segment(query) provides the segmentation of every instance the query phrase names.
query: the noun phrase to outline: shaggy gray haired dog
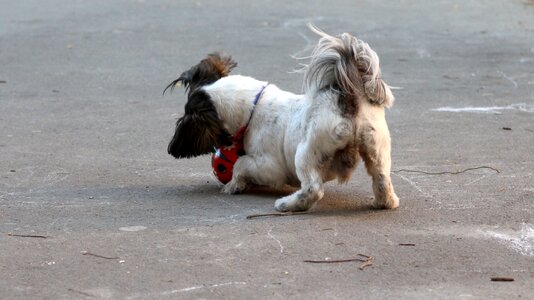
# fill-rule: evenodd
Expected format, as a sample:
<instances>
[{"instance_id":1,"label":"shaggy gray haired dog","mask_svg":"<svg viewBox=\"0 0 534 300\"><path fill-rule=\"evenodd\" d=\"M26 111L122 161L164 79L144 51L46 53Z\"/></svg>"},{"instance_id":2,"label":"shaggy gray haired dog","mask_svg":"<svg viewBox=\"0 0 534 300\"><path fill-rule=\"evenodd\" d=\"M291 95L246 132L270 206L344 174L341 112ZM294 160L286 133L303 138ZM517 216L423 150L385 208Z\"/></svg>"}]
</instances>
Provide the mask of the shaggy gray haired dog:
<instances>
[{"instance_id":1,"label":"shaggy gray haired dog","mask_svg":"<svg viewBox=\"0 0 534 300\"><path fill-rule=\"evenodd\" d=\"M319 35L320 39L312 54L310 63L305 67L305 95L298 95L284 91L272 84L245 76L228 74L236 64L231 58L212 54L170 84L171 89L178 82L190 88L184 116L178 120L175 134L169 146L169 153L178 158L195 156L210 153L214 147L230 146L232 136L245 127L243 144L245 152L235 163L231 180L221 189L225 193L231 194L244 191L250 184L277 187L288 185L299 187L297 191L276 201L275 208L280 211L298 211L307 210L323 197L325 182L336 179L340 182L347 182L359 159L363 159L368 172L372 179L375 208L398 208L399 202L390 179L391 157L390 135L385 118L384 108L392 106L394 99L391 90L381 77L378 55L366 43L347 33L333 37L310 25L311 30Z\"/></svg>"}]
</instances>

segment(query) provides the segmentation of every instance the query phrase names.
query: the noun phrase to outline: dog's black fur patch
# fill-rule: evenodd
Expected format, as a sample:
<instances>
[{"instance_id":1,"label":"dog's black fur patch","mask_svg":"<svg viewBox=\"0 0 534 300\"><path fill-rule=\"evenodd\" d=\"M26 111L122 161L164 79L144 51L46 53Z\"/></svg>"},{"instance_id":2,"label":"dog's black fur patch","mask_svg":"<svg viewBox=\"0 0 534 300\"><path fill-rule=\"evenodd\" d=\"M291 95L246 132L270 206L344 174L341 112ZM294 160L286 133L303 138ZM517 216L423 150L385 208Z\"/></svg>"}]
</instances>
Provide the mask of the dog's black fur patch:
<instances>
[{"instance_id":1,"label":"dog's black fur patch","mask_svg":"<svg viewBox=\"0 0 534 300\"><path fill-rule=\"evenodd\" d=\"M232 144L232 139L230 134L225 130L214 106L208 94L202 90L197 90L191 94L185 107L185 114L177 121L175 133L168 147L168 153L177 158L188 158L210 153L212 153L215 147L219 147L224 145L228 146Z\"/></svg>"},{"instance_id":2,"label":"dog's black fur patch","mask_svg":"<svg viewBox=\"0 0 534 300\"><path fill-rule=\"evenodd\" d=\"M177 158L189 158L213 152L214 148L232 144L231 135L225 130L214 105L210 97L201 87L215 82L221 78L226 76L238 64L228 56L222 56L218 53L212 53L198 64L183 73L166 87L163 93L170 88L171 92L178 83L182 83L188 92L188 101L185 106L185 114L177 121L175 133L171 141L168 146L168 153Z\"/></svg>"}]
</instances>

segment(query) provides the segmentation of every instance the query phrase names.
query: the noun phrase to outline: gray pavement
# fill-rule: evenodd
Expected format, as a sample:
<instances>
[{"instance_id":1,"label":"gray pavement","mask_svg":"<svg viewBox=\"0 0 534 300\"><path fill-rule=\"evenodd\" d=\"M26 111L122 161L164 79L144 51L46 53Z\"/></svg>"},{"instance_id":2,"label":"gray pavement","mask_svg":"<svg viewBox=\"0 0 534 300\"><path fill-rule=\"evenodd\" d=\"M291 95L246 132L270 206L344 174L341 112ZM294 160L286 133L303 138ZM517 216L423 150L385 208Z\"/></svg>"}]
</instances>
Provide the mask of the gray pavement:
<instances>
[{"instance_id":1,"label":"gray pavement","mask_svg":"<svg viewBox=\"0 0 534 300\"><path fill-rule=\"evenodd\" d=\"M422 299L534 299L534 6L531 1L311 1L304 3L289 1L52 1L0 1L0 299ZM352 32L368 42L380 55L384 77L395 89L396 104L387 114L393 141L393 168L433 172L456 171L483 166L493 167L452 174L394 173L393 180L402 205L395 211L372 211L370 180L361 166L347 185L327 184L325 197L309 214L246 220L247 215L273 212L274 199L289 192L260 189L232 197L219 193L220 186L210 174L209 157L175 161L165 150L186 99L181 90L163 97L161 93L166 84L209 52L222 49L240 63L235 72L250 75L295 92L301 91L302 75L290 72L299 66L293 56L304 56L317 39L304 26L309 20L330 33ZM313 264L303 260L348 259L359 253L373 256L372 265L360 270L361 262ZM514 282L491 282L491 277L512 277ZM42 235L48 238L11 236L7 234Z\"/></svg>"}]
</instances>

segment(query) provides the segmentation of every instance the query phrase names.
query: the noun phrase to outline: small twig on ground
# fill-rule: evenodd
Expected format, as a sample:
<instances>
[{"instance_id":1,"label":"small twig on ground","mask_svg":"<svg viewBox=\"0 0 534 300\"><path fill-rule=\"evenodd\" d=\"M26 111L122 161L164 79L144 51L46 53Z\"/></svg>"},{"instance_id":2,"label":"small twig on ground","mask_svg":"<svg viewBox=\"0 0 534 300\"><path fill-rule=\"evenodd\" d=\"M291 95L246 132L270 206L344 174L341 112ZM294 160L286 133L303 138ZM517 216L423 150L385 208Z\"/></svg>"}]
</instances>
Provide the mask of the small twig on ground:
<instances>
[{"instance_id":1,"label":"small twig on ground","mask_svg":"<svg viewBox=\"0 0 534 300\"><path fill-rule=\"evenodd\" d=\"M359 253L358 256L360 256L364 257L368 259L373 259L373 257L368 255L362 254Z\"/></svg>"},{"instance_id":2,"label":"small twig on ground","mask_svg":"<svg viewBox=\"0 0 534 300\"><path fill-rule=\"evenodd\" d=\"M340 263L358 261L362 262L364 263L360 265L359 269L362 270L367 266L371 266L374 259L372 256L370 256L363 254L359 254L357 255L361 257L349 258L350 259L325 260L304 260L304 262L311 263Z\"/></svg>"},{"instance_id":3,"label":"small twig on ground","mask_svg":"<svg viewBox=\"0 0 534 300\"><path fill-rule=\"evenodd\" d=\"M70 288L67 290L73 292L89 297L94 297L96 296L82 291L81 291Z\"/></svg>"},{"instance_id":4,"label":"small twig on ground","mask_svg":"<svg viewBox=\"0 0 534 300\"><path fill-rule=\"evenodd\" d=\"M490 169L500 174L500 170L497 169L489 166L478 166L480 167L475 167L467 168L463 170L459 171L454 171L434 172L430 172L415 170L406 169L394 170L391 172L396 173L402 172L415 173L419 173L429 175L441 175L448 174L455 175L467 172L467 171L481 169Z\"/></svg>"},{"instance_id":5,"label":"small twig on ground","mask_svg":"<svg viewBox=\"0 0 534 300\"><path fill-rule=\"evenodd\" d=\"M307 211L303 211L305 212L297 212L279 213L275 213L257 214L249 215L245 218L248 219L250 219L262 217L269 217L273 216L277 217L284 216L299 215L304 214L308 214L311 212Z\"/></svg>"},{"instance_id":6,"label":"small twig on ground","mask_svg":"<svg viewBox=\"0 0 534 300\"><path fill-rule=\"evenodd\" d=\"M104 256L97 254L92 253L87 251L81 251L82 256L83 255L87 255L96 257L100 258L113 260L115 259L119 259L119 257L110 257Z\"/></svg>"},{"instance_id":7,"label":"small twig on ground","mask_svg":"<svg viewBox=\"0 0 534 300\"><path fill-rule=\"evenodd\" d=\"M362 270L366 267L371 266L374 259L373 257L368 255L362 254L358 254L358 255L366 258L366 261L361 265L360 265L359 269Z\"/></svg>"},{"instance_id":8,"label":"small twig on ground","mask_svg":"<svg viewBox=\"0 0 534 300\"><path fill-rule=\"evenodd\" d=\"M365 262L361 265L360 265L359 269L362 270L366 267L373 265L372 260L371 258L370 260L369 260Z\"/></svg>"},{"instance_id":9,"label":"small twig on ground","mask_svg":"<svg viewBox=\"0 0 534 300\"><path fill-rule=\"evenodd\" d=\"M45 239L49 237L48 236L40 235L31 235L19 234L15 234L9 233L6 235L13 237L20 237L37 238L41 238Z\"/></svg>"},{"instance_id":10,"label":"small twig on ground","mask_svg":"<svg viewBox=\"0 0 534 300\"><path fill-rule=\"evenodd\" d=\"M402 246L416 246L416 244L412 243L400 243L397 245Z\"/></svg>"},{"instance_id":11,"label":"small twig on ground","mask_svg":"<svg viewBox=\"0 0 534 300\"><path fill-rule=\"evenodd\" d=\"M492 281L509 282L514 281L514 278L506 277L492 277L491 280Z\"/></svg>"}]
</instances>

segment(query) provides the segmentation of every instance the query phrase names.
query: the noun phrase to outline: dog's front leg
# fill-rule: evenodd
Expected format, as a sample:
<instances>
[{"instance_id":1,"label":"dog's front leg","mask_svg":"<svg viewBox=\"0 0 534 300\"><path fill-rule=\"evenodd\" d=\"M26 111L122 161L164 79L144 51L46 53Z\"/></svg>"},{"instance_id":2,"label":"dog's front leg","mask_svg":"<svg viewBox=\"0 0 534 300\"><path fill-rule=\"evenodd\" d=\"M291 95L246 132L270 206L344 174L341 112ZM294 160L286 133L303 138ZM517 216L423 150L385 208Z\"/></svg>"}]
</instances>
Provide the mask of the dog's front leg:
<instances>
[{"instance_id":1,"label":"dog's front leg","mask_svg":"<svg viewBox=\"0 0 534 300\"><path fill-rule=\"evenodd\" d=\"M311 149L310 143L307 142L298 146L296 153L295 161L297 176L301 183L301 189L290 195L279 199L275 203L275 209L282 212L291 211L304 211L309 209L318 201L322 198L324 194L323 181L319 171L319 159L316 152Z\"/></svg>"},{"instance_id":2,"label":"dog's front leg","mask_svg":"<svg viewBox=\"0 0 534 300\"><path fill-rule=\"evenodd\" d=\"M275 162L269 155L247 155L241 156L234 165L232 180L223 187L222 192L228 194L233 194L242 192L246 189L248 184L254 184L278 187L283 186L286 182L285 170L279 167L280 164Z\"/></svg>"},{"instance_id":3,"label":"dog's front leg","mask_svg":"<svg viewBox=\"0 0 534 300\"><path fill-rule=\"evenodd\" d=\"M253 159L246 155L238 158L233 168L233 172L231 181L225 184L221 191L222 193L229 194L234 194L243 192L247 186L247 177L251 170L251 168L255 168L255 164Z\"/></svg>"}]
</instances>

